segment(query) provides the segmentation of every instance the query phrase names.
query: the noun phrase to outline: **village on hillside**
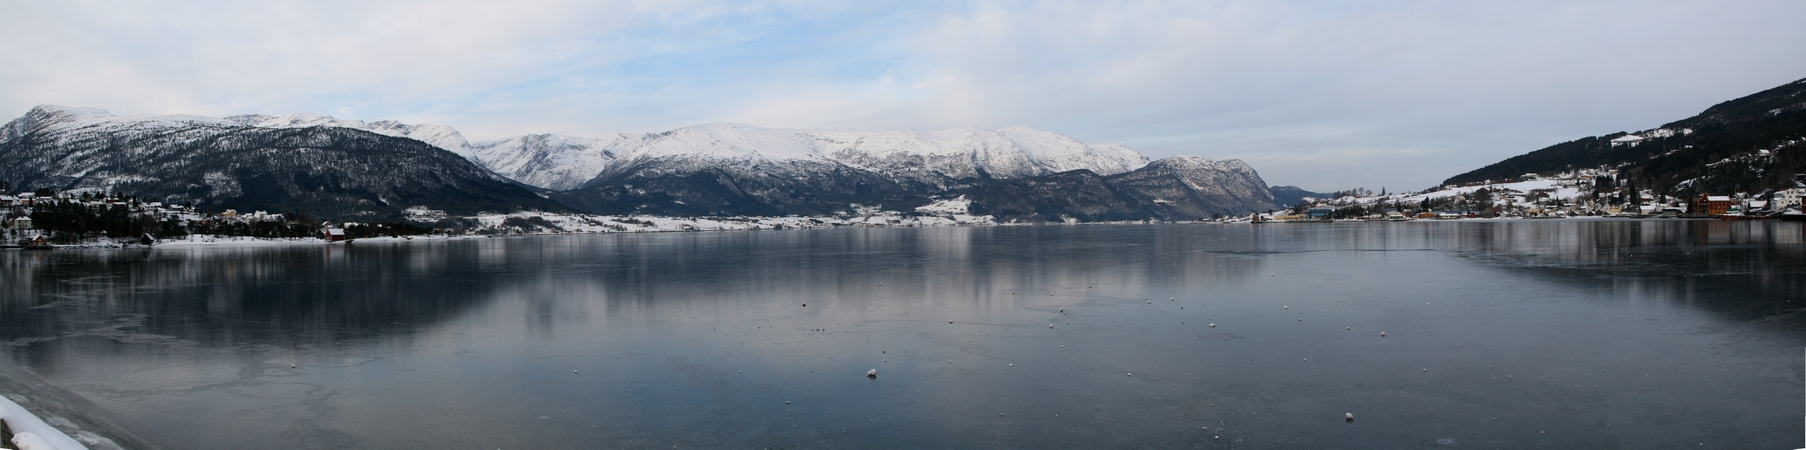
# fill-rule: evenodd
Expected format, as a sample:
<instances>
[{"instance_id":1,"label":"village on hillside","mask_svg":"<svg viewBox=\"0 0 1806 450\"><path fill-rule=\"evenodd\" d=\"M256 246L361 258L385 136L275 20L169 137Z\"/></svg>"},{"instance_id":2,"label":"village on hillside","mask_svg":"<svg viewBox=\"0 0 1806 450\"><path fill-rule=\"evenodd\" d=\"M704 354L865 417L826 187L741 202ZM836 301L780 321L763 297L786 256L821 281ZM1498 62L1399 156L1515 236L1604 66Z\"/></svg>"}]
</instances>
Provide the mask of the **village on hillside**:
<instances>
[{"instance_id":1,"label":"village on hillside","mask_svg":"<svg viewBox=\"0 0 1806 450\"><path fill-rule=\"evenodd\" d=\"M0 247L47 247L53 244L72 244L87 240L148 243L164 238L189 235L234 236L265 238L298 238L317 236L319 227L305 223L305 217L256 211L248 214L229 209L216 214L200 210L193 206L140 201L129 196L95 192L37 190L32 192L0 193Z\"/></svg>"},{"instance_id":2,"label":"village on hillside","mask_svg":"<svg viewBox=\"0 0 1806 450\"><path fill-rule=\"evenodd\" d=\"M1334 198L1307 198L1290 209L1250 215L1230 220L1256 222L1387 221L1519 218L1541 219L1591 217L1646 218L1714 218L1726 220L1806 220L1800 212L1801 200L1806 188L1795 188L1763 193L1729 192L1725 193L1705 192L1684 196L1662 195L1621 180L1616 169L1582 169L1550 175L1527 174L1512 179L1443 186L1425 191L1409 193L1375 193L1362 189L1336 193Z\"/></svg>"}]
</instances>

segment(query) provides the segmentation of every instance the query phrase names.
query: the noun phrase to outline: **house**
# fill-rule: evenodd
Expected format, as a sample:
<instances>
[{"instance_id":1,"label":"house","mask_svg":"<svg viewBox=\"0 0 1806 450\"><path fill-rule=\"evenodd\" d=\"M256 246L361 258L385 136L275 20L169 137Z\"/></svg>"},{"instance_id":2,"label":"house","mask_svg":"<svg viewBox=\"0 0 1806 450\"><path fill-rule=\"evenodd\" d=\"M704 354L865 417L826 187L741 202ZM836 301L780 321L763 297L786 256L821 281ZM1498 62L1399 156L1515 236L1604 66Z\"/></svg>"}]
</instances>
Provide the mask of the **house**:
<instances>
[{"instance_id":1,"label":"house","mask_svg":"<svg viewBox=\"0 0 1806 450\"><path fill-rule=\"evenodd\" d=\"M0 195L0 207L10 207L17 201L16 197L8 195Z\"/></svg>"},{"instance_id":2,"label":"house","mask_svg":"<svg viewBox=\"0 0 1806 450\"><path fill-rule=\"evenodd\" d=\"M1612 146L1626 145L1634 147L1642 141L1645 140L1643 137L1632 134L1627 134L1627 135L1612 139L1609 144Z\"/></svg>"},{"instance_id":3,"label":"house","mask_svg":"<svg viewBox=\"0 0 1806 450\"><path fill-rule=\"evenodd\" d=\"M1796 188L1794 189L1786 189L1775 193L1773 197L1773 208L1777 210L1801 206L1802 196L1802 189Z\"/></svg>"},{"instance_id":4,"label":"house","mask_svg":"<svg viewBox=\"0 0 1806 450\"><path fill-rule=\"evenodd\" d=\"M1730 196L1714 196L1707 194L1702 194L1694 203L1692 210L1697 213L1702 213L1712 215L1723 215L1731 208L1734 203Z\"/></svg>"},{"instance_id":5,"label":"house","mask_svg":"<svg viewBox=\"0 0 1806 450\"><path fill-rule=\"evenodd\" d=\"M346 240L346 235L344 230L339 228L329 228L324 230L323 231L323 239L329 242L337 242Z\"/></svg>"},{"instance_id":6,"label":"house","mask_svg":"<svg viewBox=\"0 0 1806 450\"><path fill-rule=\"evenodd\" d=\"M33 220L29 217L18 217L12 221L12 227L16 229L29 229L33 228Z\"/></svg>"}]
</instances>

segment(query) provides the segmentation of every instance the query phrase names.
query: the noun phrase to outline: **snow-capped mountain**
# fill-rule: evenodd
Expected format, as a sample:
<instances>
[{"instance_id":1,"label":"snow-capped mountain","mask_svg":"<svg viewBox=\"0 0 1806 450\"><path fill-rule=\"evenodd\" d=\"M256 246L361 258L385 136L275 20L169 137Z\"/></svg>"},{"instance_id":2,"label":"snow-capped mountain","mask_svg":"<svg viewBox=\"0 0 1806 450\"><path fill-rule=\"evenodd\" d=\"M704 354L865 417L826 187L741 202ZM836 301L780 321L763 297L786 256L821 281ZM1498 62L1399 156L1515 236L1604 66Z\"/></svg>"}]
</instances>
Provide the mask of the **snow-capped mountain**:
<instances>
[{"instance_id":1,"label":"snow-capped mountain","mask_svg":"<svg viewBox=\"0 0 1806 450\"><path fill-rule=\"evenodd\" d=\"M1123 188L1131 195L1160 211L1162 217L1208 218L1218 214L1231 215L1268 209L1278 204L1269 188L1252 167L1239 160L1214 161L1200 157L1178 156L1159 160L1133 172L1110 177L1112 183Z\"/></svg>"},{"instance_id":2,"label":"snow-capped mountain","mask_svg":"<svg viewBox=\"0 0 1806 450\"><path fill-rule=\"evenodd\" d=\"M647 139L645 134L620 134L606 139L595 139L549 134L535 134L469 144L461 153L473 161L497 173L525 184L551 190L566 190L576 188L604 171L622 155L636 148Z\"/></svg>"},{"instance_id":3,"label":"snow-capped mountain","mask_svg":"<svg viewBox=\"0 0 1806 450\"><path fill-rule=\"evenodd\" d=\"M1145 165L1148 158L1122 145L1091 146L1060 134L1020 127L990 130L974 127L935 131L898 130L884 131L820 130L790 130L721 123L692 126L647 136L638 146L622 154L618 162L598 174L597 179L608 179L639 171L653 171L652 176L711 167L727 168L802 162L837 164L860 170L877 173L901 184L916 184L942 189L983 180L1023 178L1081 169L1107 175L1125 172Z\"/></svg>"},{"instance_id":4,"label":"snow-capped mountain","mask_svg":"<svg viewBox=\"0 0 1806 450\"><path fill-rule=\"evenodd\" d=\"M644 135L622 134L609 139L596 139L550 134L535 134L471 143L457 130L448 126L428 124L407 124L395 121L366 122L355 120L342 120L319 114L301 113L282 115L243 115L226 117L227 121L247 126L266 128L298 128L325 126L357 129L390 136L411 138L448 150L498 174L521 183L550 190L572 189L596 176L621 154L645 140Z\"/></svg>"},{"instance_id":5,"label":"snow-capped mountain","mask_svg":"<svg viewBox=\"0 0 1806 450\"><path fill-rule=\"evenodd\" d=\"M188 202L211 208L281 212L304 211L319 218L392 219L407 207L420 206L457 213L564 208L455 154L417 140L337 126L323 116L238 116L227 118L184 116L113 115L99 109L40 106L0 128L0 178L21 189L92 190L126 193L153 201ZM410 127L411 132L445 134L426 127ZM394 123L389 129L405 129Z\"/></svg>"},{"instance_id":6,"label":"snow-capped mountain","mask_svg":"<svg viewBox=\"0 0 1806 450\"><path fill-rule=\"evenodd\" d=\"M949 190L1078 170L1107 174L1123 173L1147 165L1146 157L1120 145L1094 146L1054 133L1018 127L990 130L975 127L936 131L897 130L879 131L773 129L739 124L702 124L644 136L624 136L612 142L640 141L635 145L619 145L616 159L581 187L554 195L555 199L582 210L597 212L696 215L727 208L737 214L771 215L794 214L827 214L850 211L860 204L911 207L927 202L927 196Z\"/></svg>"},{"instance_id":7,"label":"snow-capped mountain","mask_svg":"<svg viewBox=\"0 0 1806 450\"><path fill-rule=\"evenodd\" d=\"M1146 165L1148 158L1122 145L1088 145L1061 134L1021 127L988 130L976 127L933 131L901 130L874 131L778 129L728 123L694 125L660 133L644 134L625 133L599 139L549 134L537 134L471 143L454 128L436 125L412 125L391 121L366 122L313 114L231 116L225 119L243 125L270 128L335 126L415 139L449 150L510 179L549 190L571 190L593 179L614 177L635 171L654 170L651 176L706 167L735 167L830 163L878 173L897 182L945 189L983 180L1023 178L1080 169L1106 175L1125 172Z\"/></svg>"},{"instance_id":8,"label":"snow-capped mountain","mask_svg":"<svg viewBox=\"0 0 1806 450\"><path fill-rule=\"evenodd\" d=\"M1082 170L1000 182L956 192L971 199L973 213L993 216L1002 221L1058 221L1182 220L1208 219L1218 215L1235 215L1272 209L1276 204L1266 184L1253 169L1240 160L1213 161L1198 157L1178 156L1158 160L1132 171L1105 176Z\"/></svg>"},{"instance_id":9,"label":"snow-capped mountain","mask_svg":"<svg viewBox=\"0 0 1806 450\"><path fill-rule=\"evenodd\" d=\"M324 115L311 113L299 113L282 115L261 115L257 114L230 116L222 120L239 125L262 128L302 128L322 126L357 129L395 137L404 137L420 141L469 157L469 144L459 131L447 126L427 124L408 124L389 120L366 123L358 120L343 120Z\"/></svg>"}]
</instances>

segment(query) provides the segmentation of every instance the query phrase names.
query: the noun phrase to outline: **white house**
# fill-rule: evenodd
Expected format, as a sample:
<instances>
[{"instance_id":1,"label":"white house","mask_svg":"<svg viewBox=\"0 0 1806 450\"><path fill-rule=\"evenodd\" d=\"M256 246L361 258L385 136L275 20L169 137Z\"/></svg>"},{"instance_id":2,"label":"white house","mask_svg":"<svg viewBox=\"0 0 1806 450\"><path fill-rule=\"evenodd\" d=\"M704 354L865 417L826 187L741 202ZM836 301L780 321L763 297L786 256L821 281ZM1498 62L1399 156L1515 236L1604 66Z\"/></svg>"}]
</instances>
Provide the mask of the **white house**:
<instances>
[{"instance_id":1,"label":"white house","mask_svg":"<svg viewBox=\"0 0 1806 450\"><path fill-rule=\"evenodd\" d=\"M1806 189L1795 188L1782 190L1776 193L1773 198L1776 204L1774 206L1775 209L1782 209L1801 206L1802 191L1806 191Z\"/></svg>"}]
</instances>

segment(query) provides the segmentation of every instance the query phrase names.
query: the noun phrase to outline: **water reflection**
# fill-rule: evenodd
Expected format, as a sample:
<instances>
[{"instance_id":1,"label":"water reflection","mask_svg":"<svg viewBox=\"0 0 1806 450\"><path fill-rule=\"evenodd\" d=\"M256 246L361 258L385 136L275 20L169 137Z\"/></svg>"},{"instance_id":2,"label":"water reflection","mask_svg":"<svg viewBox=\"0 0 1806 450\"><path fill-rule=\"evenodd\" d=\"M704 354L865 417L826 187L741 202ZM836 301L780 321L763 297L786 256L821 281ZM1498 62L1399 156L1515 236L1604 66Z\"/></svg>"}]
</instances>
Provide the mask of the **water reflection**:
<instances>
[{"instance_id":1,"label":"water reflection","mask_svg":"<svg viewBox=\"0 0 1806 450\"><path fill-rule=\"evenodd\" d=\"M1686 439L1738 445L1778 442L1799 391L1801 230L1792 223L1568 220L1240 226L1151 225L842 230L545 237L312 246L0 252L0 333L14 362L162 432L200 447L415 447L456 443L495 447L696 446L1306 446L1330 443L1361 448L1457 442L1494 447L1541 445L1612 447ZM1689 427L1666 428L1647 408L1690 414ZM1352 409L1362 418L1351 426L1339 418ZM1521 373L1501 381L1501 366Z\"/></svg>"}]
</instances>

